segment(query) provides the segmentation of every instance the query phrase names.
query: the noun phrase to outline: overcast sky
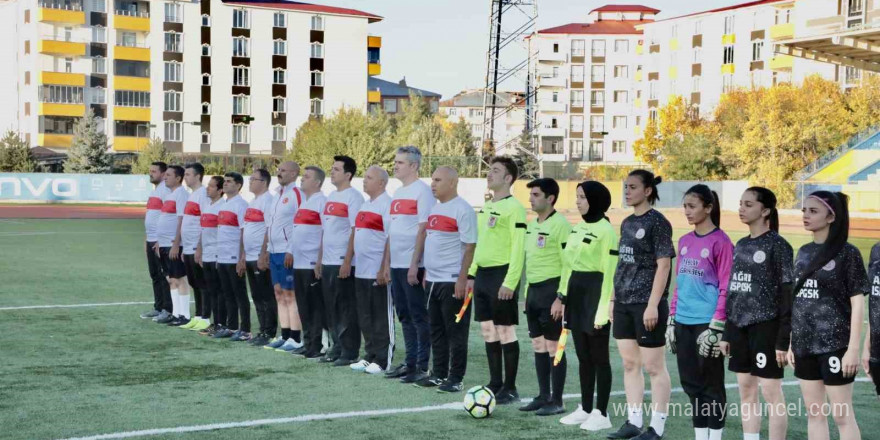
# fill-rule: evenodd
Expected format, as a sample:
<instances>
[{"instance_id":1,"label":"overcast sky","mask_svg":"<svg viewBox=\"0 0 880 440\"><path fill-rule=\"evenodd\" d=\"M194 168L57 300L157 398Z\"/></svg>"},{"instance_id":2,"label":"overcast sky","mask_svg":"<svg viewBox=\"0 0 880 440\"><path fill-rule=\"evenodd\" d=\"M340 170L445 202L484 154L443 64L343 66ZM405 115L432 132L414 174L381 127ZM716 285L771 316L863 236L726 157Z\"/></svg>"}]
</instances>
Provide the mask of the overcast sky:
<instances>
[{"instance_id":1,"label":"overcast sky","mask_svg":"<svg viewBox=\"0 0 880 440\"><path fill-rule=\"evenodd\" d=\"M382 79L398 81L405 76L409 86L441 93L445 100L463 89L483 87L485 79L486 57L488 46L488 11L492 0L313 0L317 3L357 9L383 16L385 20L369 25L369 33L383 37L383 46L381 50ZM589 11L606 4L641 4L661 10L658 18L665 18L742 3L749 0L651 0L640 2L636 0L538 0L538 28L543 29L573 22L585 22ZM523 89L521 83L509 82L510 88Z\"/></svg>"}]
</instances>

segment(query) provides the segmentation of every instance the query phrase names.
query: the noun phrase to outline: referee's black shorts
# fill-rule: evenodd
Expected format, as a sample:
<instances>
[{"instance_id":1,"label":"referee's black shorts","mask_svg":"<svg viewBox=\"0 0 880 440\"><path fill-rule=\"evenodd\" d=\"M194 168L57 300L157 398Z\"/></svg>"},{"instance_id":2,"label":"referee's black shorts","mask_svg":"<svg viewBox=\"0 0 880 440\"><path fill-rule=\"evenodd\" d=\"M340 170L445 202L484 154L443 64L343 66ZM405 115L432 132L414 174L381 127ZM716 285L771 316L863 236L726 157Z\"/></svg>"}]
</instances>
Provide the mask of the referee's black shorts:
<instances>
[{"instance_id":1,"label":"referee's black shorts","mask_svg":"<svg viewBox=\"0 0 880 440\"><path fill-rule=\"evenodd\" d=\"M554 341L558 340L562 330L562 320L554 320L551 315L551 307L557 296L560 278L556 277L533 284L529 284L526 299L525 310L530 338L542 337L547 340Z\"/></svg>"},{"instance_id":2,"label":"referee's black shorts","mask_svg":"<svg viewBox=\"0 0 880 440\"><path fill-rule=\"evenodd\" d=\"M518 312L518 294L519 286L515 287L513 297L508 300L498 300L498 294L507 273L508 265L478 268L475 276L473 296L475 321L480 322L491 321L496 325L503 326L518 325L519 321Z\"/></svg>"}]
</instances>

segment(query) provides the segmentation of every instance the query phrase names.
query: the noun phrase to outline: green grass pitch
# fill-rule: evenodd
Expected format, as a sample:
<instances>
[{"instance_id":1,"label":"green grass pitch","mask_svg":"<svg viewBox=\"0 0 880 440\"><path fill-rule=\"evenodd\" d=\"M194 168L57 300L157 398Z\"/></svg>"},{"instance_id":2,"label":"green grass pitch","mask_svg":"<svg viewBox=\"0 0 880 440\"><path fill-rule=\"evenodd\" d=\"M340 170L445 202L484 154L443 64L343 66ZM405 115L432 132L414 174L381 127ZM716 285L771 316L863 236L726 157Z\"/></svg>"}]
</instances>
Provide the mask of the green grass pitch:
<instances>
[{"instance_id":1,"label":"green grass pitch","mask_svg":"<svg viewBox=\"0 0 880 440\"><path fill-rule=\"evenodd\" d=\"M331 367L287 355L199 336L192 332L160 326L137 317L148 305L121 305L97 307L0 310L0 354L0 439L56 439L143 430L401 408L419 408L460 402L462 395L444 395L377 377L354 373L345 367ZM0 220L0 307L152 301L143 248L143 226L140 220ZM179 439L268 439L291 438L336 439L348 438L483 439L605 438L557 423L557 417L540 418L517 411L515 406L498 407L492 418L475 421L457 407L373 416L359 415L310 421L297 421L185 433L164 432L148 438ZM880 420L872 416L880 405L870 383L856 382L855 409L865 439L880 431ZM489 380L479 328L472 322L466 388ZM522 351L518 383L522 398L535 395L537 388L525 324L518 327ZM684 439L694 436L688 417L670 417L665 438ZM621 363L612 339L613 392L623 391ZM579 393L575 355L570 348L567 393ZM791 417L788 438L806 438L806 418ZM723 438L742 439L739 418L730 418ZM673 387L679 387L674 357L667 356ZM789 402L797 402L800 394L797 386L784 387ZM853 240L866 257L873 241L861 239ZM403 358L402 335L398 327L396 359ZM808 236L788 236L795 249L806 241ZM736 389L728 389L729 402L739 402ZM619 393L611 398L612 407L626 401ZM672 402L686 402L686 395L674 392ZM623 421L622 414L610 414L615 427ZM577 398L566 400L568 410L576 408ZM786 380L794 380L792 369L787 369ZM735 383L735 378L728 373L727 383Z\"/></svg>"}]
</instances>

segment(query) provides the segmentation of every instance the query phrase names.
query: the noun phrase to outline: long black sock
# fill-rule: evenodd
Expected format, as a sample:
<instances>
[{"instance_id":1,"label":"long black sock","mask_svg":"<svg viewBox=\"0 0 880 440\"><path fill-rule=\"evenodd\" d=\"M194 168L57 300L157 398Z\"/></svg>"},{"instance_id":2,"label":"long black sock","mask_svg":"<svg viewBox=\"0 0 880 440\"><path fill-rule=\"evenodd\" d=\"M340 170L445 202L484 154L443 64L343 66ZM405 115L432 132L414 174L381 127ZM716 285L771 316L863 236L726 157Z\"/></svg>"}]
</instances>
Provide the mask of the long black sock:
<instances>
[{"instance_id":1,"label":"long black sock","mask_svg":"<svg viewBox=\"0 0 880 440\"><path fill-rule=\"evenodd\" d=\"M597 387L597 394L596 407L603 415L607 417L607 411L611 389L612 377L612 372L610 364L600 364L596 365Z\"/></svg>"},{"instance_id":2,"label":"long black sock","mask_svg":"<svg viewBox=\"0 0 880 440\"><path fill-rule=\"evenodd\" d=\"M552 375L552 400L554 404L562 405L562 401L567 371L567 356L563 355L558 365L553 366L551 371Z\"/></svg>"},{"instance_id":3,"label":"long black sock","mask_svg":"<svg viewBox=\"0 0 880 440\"><path fill-rule=\"evenodd\" d=\"M502 346L500 342L496 341L497 342L486 342L485 345L487 355L490 377L489 387L495 392L503 385L502 370Z\"/></svg>"},{"instance_id":4,"label":"long black sock","mask_svg":"<svg viewBox=\"0 0 880 440\"><path fill-rule=\"evenodd\" d=\"M520 351L518 341L513 342L502 345L504 361L505 378L504 385L508 390L516 390L516 377L517 375Z\"/></svg>"},{"instance_id":5,"label":"long black sock","mask_svg":"<svg viewBox=\"0 0 880 440\"><path fill-rule=\"evenodd\" d=\"M282 328L281 331L281 338L286 341L288 339L291 337L290 332L291 334L291 330L286 328Z\"/></svg>"},{"instance_id":6,"label":"long black sock","mask_svg":"<svg viewBox=\"0 0 880 440\"><path fill-rule=\"evenodd\" d=\"M301 331L299 330L289 330L290 334L290 336L295 342L300 343L301 341Z\"/></svg>"},{"instance_id":7,"label":"long black sock","mask_svg":"<svg viewBox=\"0 0 880 440\"><path fill-rule=\"evenodd\" d=\"M549 400L551 395L550 390L551 361L548 353L544 352L542 353L534 352L534 358L538 382L539 388L539 397Z\"/></svg>"}]
</instances>

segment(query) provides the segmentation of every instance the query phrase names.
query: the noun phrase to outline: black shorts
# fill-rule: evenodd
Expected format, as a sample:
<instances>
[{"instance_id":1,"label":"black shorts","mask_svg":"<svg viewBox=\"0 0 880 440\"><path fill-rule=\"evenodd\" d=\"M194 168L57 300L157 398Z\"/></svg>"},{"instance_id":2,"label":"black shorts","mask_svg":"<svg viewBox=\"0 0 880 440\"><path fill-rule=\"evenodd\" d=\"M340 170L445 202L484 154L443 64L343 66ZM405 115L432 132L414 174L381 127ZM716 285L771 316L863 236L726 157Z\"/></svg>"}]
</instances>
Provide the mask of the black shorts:
<instances>
[{"instance_id":1,"label":"black shorts","mask_svg":"<svg viewBox=\"0 0 880 440\"><path fill-rule=\"evenodd\" d=\"M795 376L800 379L805 380L822 380L826 386L835 386L846 385L854 382L855 377L844 377L842 369L842 359L847 349L841 349L837 351L816 355L799 356L795 355Z\"/></svg>"},{"instance_id":2,"label":"black shorts","mask_svg":"<svg viewBox=\"0 0 880 440\"><path fill-rule=\"evenodd\" d=\"M667 319L669 315L668 303L665 297L658 303L658 321L653 331L648 331L644 325L643 317L647 304L621 304L615 303L613 313L613 321L612 330L614 338L620 340L636 340L640 347L651 348L662 347L666 344L665 336Z\"/></svg>"},{"instance_id":3,"label":"black shorts","mask_svg":"<svg viewBox=\"0 0 880 440\"><path fill-rule=\"evenodd\" d=\"M753 376L768 379L782 379L784 375L784 369L780 367L776 361L776 342L779 326L779 321L774 319L740 328L728 321L726 332L730 346L730 353L728 367L730 371L737 373L749 373Z\"/></svg>"},{"instance_id":4,"label":"black shorts","mask_svg":"<svg viewBox=\"0 0 880 440\"><path fill-rule=\"evenodd\" d=\"M508 265L488 268L478 268L474 282L473 300L475 321L480 322L491 321L496 325L506 326L519 324L518 312L518 295L519 285L514 290L514 295L510 300L498 300L498 292L502 285L507 272Z\"/></svg>"},{"instance_id":5,"label":"black shorts","mask_svg":"<svg viewBox=\"0 0 880 440\"><path fill-rule=\"evenodd\" d=\"M203 269L195 260L195 255L183 255L186 277L190 286L197 289L204 289L206 285L205 277Z\"/></svg>"},{"instance_id":6,"label":"black shorts","mask_svg":"<svg viewBox=\"0 0 880 440\"><path fill-rule=\"evenodd\" d=\"M171 278L179 279L186 276L186 271L183 260L182 247L178 255L178 259L174 260L170 259L170 253L171 247L160 247L160 259L163 269L165 275Z\"/></svg>"},{"instance_id":7,"label":"black shorts","mask_svg":"<svg viewBox=\"0 0 880 440\"><path fill-rule=\"evenodd\" d=\"M562 330L562 320L554 320L551 315L551 307L557 296L560 278L554 278L534 284L529 285L526 299L525 310L524 312L527 318L529 337L532 338L542 337L553 342L558 340Z\"/></svg>"},{"instance_id":8,"label":"black shorts","mask_svg":"<svg viewBox=\"0 0 880 440\"><path fill-rule=\"evenodd\" d=\"M869 361L869 372L871 373L871 377L875 386L875 391L879 397L880 395L880 361L872 360Z\"/></svg>"}]
</instances>

